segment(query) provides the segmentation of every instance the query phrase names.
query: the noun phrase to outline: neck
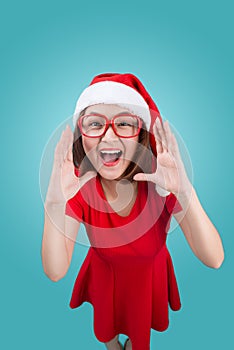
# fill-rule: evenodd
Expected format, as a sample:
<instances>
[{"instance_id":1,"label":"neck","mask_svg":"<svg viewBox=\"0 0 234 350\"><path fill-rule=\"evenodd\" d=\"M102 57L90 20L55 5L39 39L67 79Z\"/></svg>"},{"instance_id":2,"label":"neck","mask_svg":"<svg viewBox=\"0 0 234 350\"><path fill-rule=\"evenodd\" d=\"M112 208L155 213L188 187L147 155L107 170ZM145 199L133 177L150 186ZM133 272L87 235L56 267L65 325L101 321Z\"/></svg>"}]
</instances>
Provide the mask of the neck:
<instances>
[{"instance_id":1,"label":"neck","mask_svg":"<svg viewBox=\"0 0 234 350\"><path fill-rule=\"evenodd\" d=\"M137 182L133 181L134 182L130 182L130 181L125 179L119 180L110 180L102 178L100 178L102 185L104 191L107 199L110 201L121 200L125 198L131 194L132 196L137 190Z\"/></svg>"}]
</instances>

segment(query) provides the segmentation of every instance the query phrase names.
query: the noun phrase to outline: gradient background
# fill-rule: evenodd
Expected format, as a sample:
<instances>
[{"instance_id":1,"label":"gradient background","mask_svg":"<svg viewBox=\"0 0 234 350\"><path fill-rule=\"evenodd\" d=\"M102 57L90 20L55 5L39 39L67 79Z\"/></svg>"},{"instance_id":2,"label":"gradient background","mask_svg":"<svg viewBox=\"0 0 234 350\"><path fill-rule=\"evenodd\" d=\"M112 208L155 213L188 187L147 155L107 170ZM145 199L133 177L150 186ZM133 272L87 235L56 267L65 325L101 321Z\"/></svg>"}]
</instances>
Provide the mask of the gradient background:
<instances>
[{"instance_id":1,"label":"gradient background","mask_svg":"<svg viewBox=\"0 0 234 350\"><path fill-rule=\"evenodd\" d=\"M97 341L93 332L92 305L85 303L77 310L71 310L68 305L75 277L87 252L87 247L77 244L70 269L65 278L57 283L51 282L43 273L40 254L43 226L43 204L40 196L39 179L39 167L44 146L54 129L67 118L72 115L77 97L96 74L107 72L132 72L140 78L158 105L164 119L169 119L181 134L188 148L192 160L194 175L194 186L205 209L221 235L226 253L225 261L219 271L204 266L193 254L179 228L167 239L174 263L182 300L182 310L176 313L170 312L170 327L163 333L152 331L151 343L152 349L178 349L182 350L231 348L233 343L233 249L233 205L231 198L233 175L233 77L234 50L233 45L233 10L232 1L119 1L112 4L108 1L89 2L67 1L13 1L1 5L0 24L1 30L1 198L1 347L5 349L104 349L104 345Z\"/></svg>"}]
</instances>

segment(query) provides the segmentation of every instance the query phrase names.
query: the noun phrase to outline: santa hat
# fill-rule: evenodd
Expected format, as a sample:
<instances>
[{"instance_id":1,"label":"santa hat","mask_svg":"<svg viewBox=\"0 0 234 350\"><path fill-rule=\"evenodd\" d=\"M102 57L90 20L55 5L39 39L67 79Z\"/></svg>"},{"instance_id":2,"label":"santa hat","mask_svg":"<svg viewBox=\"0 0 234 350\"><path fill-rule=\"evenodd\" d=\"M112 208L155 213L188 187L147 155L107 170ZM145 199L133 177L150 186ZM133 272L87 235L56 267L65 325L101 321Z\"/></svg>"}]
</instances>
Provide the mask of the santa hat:
<instances>
[{"instance_id":1,"label":"santa hat","mask_svg":"<svg viewBox=\"0 0 234 350\"><path fill-rule=\"evenodd\" d=\"M81 94L77 101L74 115L73 116L73 124L76 125L76 123L82 110L89 106L102 103L107 104L115 104L127 109L142 118L150 135L150 143L152 151L156 156L156 145L152 129L157 116L162 121L159 111L155 103L139 79L135 75L127 73L122 74L116 73L104 73L94 77L90 84Z\"/></svg>"},{"instance_id":2,"label":"santa hat","mask_svg":"<svg viewBox=\"0 0 234 350\"><path fill-rule=\"evenodd\" d=\"M104 73L94 77L90 84L81 94L77 101L74 115L73 116L73 124L75 126L82 110L89 106L102 103L107 104L115 104L127 109L142 118L145 123L146 127L149 132L149 137L151 149L155 156L157 156L155 139L153 132L153 126L157 117L162 121L159 111L155 103L139 79L135 75L127 73L122 74L120 73ZM157 192L162 196L166 196L170 193L162 189L156 185Z\"/></svg>"}]
</instances>

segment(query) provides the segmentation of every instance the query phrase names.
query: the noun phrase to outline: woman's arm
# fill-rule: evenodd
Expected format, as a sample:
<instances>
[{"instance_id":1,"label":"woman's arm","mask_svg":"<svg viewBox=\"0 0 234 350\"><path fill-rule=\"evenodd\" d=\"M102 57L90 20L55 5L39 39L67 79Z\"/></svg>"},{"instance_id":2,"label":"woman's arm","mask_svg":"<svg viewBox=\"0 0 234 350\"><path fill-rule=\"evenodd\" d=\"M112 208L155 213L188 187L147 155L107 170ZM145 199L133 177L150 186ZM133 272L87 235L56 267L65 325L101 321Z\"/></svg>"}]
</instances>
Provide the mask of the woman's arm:
<instances>
[{"instance_id":1,"label":"woman's arm","mask_svg":"<svg viewBox=\"0 0 234 350\"><path fill-rule=\"evenodd\" d=\"M202 207L197 195L188 178L180 153L177 141L174 134L171 131L168 121L161 124L158 117L153 128L156 143L157 153L157 168L155 173L149 174L140 173L134 176L134 179L140 181L151 181L163 189L172 193L176 196L183 209L182 211L174 215L180 226L191 248L196 256L205 264L210 267L219 268L224 260L224 253L222 243L219 234Z\"/></svg>"},{"instance_id":2,"label":"woman's arm","mask_svg":"<svg viewBox=\"0 0 234 350\"><path fill-rule=\"evenodd\" d=\"M62 132L61 137L55 149L53 166L45 202L44 228L42 244L42 262L45 273L52 281L57 281L65 276L69 268L76 239L80 224L77 220L65 214L65 209L67 201L75 195L87 181L96 175L95 171L90 171L81 177L77 177L74 173L74 168L72 148L73 142L73 133L68 125L65 130Z\"/></svg>"},{"instance_id":3,"label":"woman's arm","mask_svg":"<svg viewBox=\"0 0 234 350\"><path fill-rule=\"evenodd\" d=\"M72 197L80 188L83 182L75 176L74 171L73 157L72 153L73 135L71 130L68 125L65 130L62 132L61 137L55 149L54 156L54 161L51 175L45 202L44 227L41 255L42 253L42 262L45 273L52 281L57 281L65 275L69 267L71 261L74 244L79 228L79 222L65 214L65 208L67 200Z\"/></svg>"},{"instance_id":4,"label":"woman's arm","mask_svg":"<svg viewBox=\"0 0 234 350\"><path fill-rule=\"evenodd\" d=\"M173 215L179 224L191 248L196 256L206 265L212 268L218 268L222 265L224 258L224 252L221 239L218 232L210 220L203 208L200 202L195 190L192 185L189 190L183 193L176 196L183 210Z\"/></svg>"},{"instance_id":5,"label":"woman's arm","mask_svg":"<svg viewBox=\"0 0 234 350\"><path fill-rule=\"evenodd\" d=\"M79 229L80 223L74 219L66 215L65 214L65 204L49 203L45 203L45 209L44 228L41 253L42 257L42 262L45 274L53 281L57 281L64 277L67 272L70 265L71 260L74 247L74 243Z\"/></svg>"}]
</instances>

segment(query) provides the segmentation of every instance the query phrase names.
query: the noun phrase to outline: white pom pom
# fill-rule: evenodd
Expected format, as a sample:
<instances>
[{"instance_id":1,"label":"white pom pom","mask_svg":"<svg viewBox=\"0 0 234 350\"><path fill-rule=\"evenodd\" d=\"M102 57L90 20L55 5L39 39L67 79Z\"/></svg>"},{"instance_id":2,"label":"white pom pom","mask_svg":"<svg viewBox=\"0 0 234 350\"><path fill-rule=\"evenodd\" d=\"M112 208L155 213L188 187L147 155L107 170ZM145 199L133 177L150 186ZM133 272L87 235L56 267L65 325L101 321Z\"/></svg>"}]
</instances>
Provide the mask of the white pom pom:
<instances>
[{"instance_id":1,"label":"white pom pom","mask_svg":"<svg viewBox=\"0 0 234 350\"><path fill-rule=\"evenodd\" d=\"M171 193L167 191L156 184L155 187L155 188L157 192L160 196L165 197L169 195Z\"/></svg>"}]
</instances>

